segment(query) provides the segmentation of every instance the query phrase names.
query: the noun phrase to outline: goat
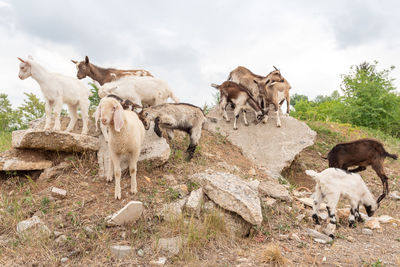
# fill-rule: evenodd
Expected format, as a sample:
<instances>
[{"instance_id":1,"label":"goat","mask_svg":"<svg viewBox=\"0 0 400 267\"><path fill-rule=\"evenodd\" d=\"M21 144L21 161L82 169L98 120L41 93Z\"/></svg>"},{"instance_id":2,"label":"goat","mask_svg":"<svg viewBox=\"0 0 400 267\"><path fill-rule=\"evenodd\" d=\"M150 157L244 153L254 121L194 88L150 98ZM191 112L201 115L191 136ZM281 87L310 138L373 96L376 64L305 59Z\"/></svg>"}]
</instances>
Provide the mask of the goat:
<instances>
[{"instance_id":1,"label":"goat","mask_svg":"<svg viewBox=\"0 0 400 267\"><path fill-rule=\"evenodd\" d=\"M170 89L168 85L163 81L159 79L152 77L134 77L124 77L117 81L111 82L102 86L99 90L99 96L102 98L110 94L118 95L120 98L129 100L135 104L141 106L150 106L162 104L167 102L168 98L172 98L177 104L179 100Z\"/></svg>"},{"instance_id":2,"label":"goat","mask_svg":"<svg viewBox=\"0 0 400 267\"><path fill-rule=\"evenodd\" d=\"M267 80L266 82L254 80L253 83L257 84L263 99L267 108L271 104L275 105L274 106L277 118L277 127L281 127L280 114L279 116L280 107L285 99L287 103L287 116L290 111L290 98L289 91L291 87L287 82L275 82L269 83ZM268 119L269 107L268 109L265 118L262 123L266 123Z\"/></svg>"},{"instance_id":3,"label":"goat","mask_svg":"<svg viewBox=\"0 0 400 267\"><path fill-rule=\"evenodd\" d=\"M246 107L254 110L257 120L263 120L264 116L262 111L256 100L252 97L251 93L244 87L234 82L226 81L220 85L212 84L211 86L219 90L221 99L219 105L220 111L227 122L230 121L226 112L226 106L230 103L235 105L234 112L235 119L233 129L238 130L237 121L239 114L241 110L243 113L243 117L245 125L248 126L246 115Z\"/></svg>"},{"instance_id":4,"label":"goat","mask_svg":"<svg viewBox=\"0 0 400 267\"><path fill-rule=\"evenodd\" d=\"M77 76L78 79L82 79L88 76L99 83L100 85L104 85L106 83L116 80L120 79L121 77L130 76L148 76L153 77L151 73L145 70L120 70L112 68L102 68L95 65L89 62L88 56L86 56L84 61L79 62L75 60L71 60L76 66L78 71Z\"/></svg>"},{"instance_id":5,"label":"goat","mask_svg":"<svg viewBox=\"0 0 400 267\"><path fill-rule=\"evenodd\" d=\"M101 100L95 114L96 125L99 118L100 118L103 125L108 126L109 131L108 146L111 159L107 176L107 181L109 182L113 180L112 172L114 169L115 183L115 199L121 199L121 189L120 185L121 173L121 168L120 164L122 154L129 154L129 170L131 178L131 193L136 195L137 191L136 175L137 173L137 162L139 158L141 148L145 135L145 130L143 125L140 121L137 114L134 112L123 109L120 103L117 99L110 97L106 97Z\"/></svg>"},{"instance_id":6,"label":"goat","mask_svg":"<svg viewBox=\"0 0 400 267\"><path fill-rule=\"evenodd\" d=\"M206 118L202 110L198 107L190 104L182 103L167 103L161 105L145 108L139 113L139 117L145 126L146 130L148 130L150 126L150 121L154 120L155 123L154 128L155 133L160 137L162 136L161 129L159 128L165 128L169 139L173 139L174 135L173 130L180 130L190 134L190 143L186 152L188 153L187 160L191 160L201 137L202 128L206 120Z\"/></svg>"},{"instance_id":7,"label":"goat","mask_svg":"<svg viewBox=\"0 0 400 267\"><path fill-rule=\"evenodd\" d=\"M67 104L70 116L70 121L65 131L70 132L74 127L78 118L77 108L80 107L83 123L82 134L87 134L88 130L88 115L90 91L80 81L75 78L56 73L51 73L49 72L29 56L27 60L24 60L18 57L21 62L19 67L20 69L18 77L22 80L31 77L38 82L45 99L45 114L46 118L45 123L44 130L50 130L51 117L53 110L55 115L53 131L58 131L61 129L60 118L60 113L64 102Z\"/></svg>"},{"instance_id":8,"label":"goat","mask_svg":"<svg viewBox=\"0 0 400 267\"><path fill-rule=\"evenodd\" d=\"M388 179L384 171L383 164L385 158L388 157L392 158L396 160L399 157L395 154L391 154L386 151L382 143L376 140L366 138L344 143L340 143L333 147L331 151L328 154L329 167L339 168L351 172L357 172L365 170L367 166L371 165L381 180L383 185L383 193L378 198L377 202L380 203L387 194L389 194ZM347 169L352 166L358 166L357 168L349 170Z\"/></svg>"},{"instance_id":9,"label":"goat","mask_svg":"<svg viewBox=\"0 0 400 267\"><path fill-rule=\"evenodd\" d=\"M253 81L254 79L258 82L265 83L280 82L284 82L286 81L281 74L279 69L274 66L275 70L271 72L266 76L264 77L253 73L248 69L242 66L240 66L231 71L228 77L228 81L232 81L237 83L243 86L248 89L251 93L254 99L256 99L261 107L263 106L263 100L258 87ZM265 104L264 102L264 108L269 108Z\"/></svg>"},{"instance_id":10,"label":"goat","mask_svg":"<svg viewBox=\"0 0 400 267\"><path fill-rule=\"evenodd\" d=\"M356 219L362 221L359 211L359 206L363 204L368 216L371 217L378 207L378 203L374 199L374 197L359 174L350 173L338 168L329 168L319 173L312 170L305 170L306 174L312 177L316 181L315 192L313 195L314 200L313 205L313 213L312 218L316 224L320 224L318 214L319 216L319 206L323 200L327 203L327 209L330 219L330 223L335 224L337 223L335 215L337 203L342 195L349 200L351 208L351 213L349 217L349 226L353 228Z\"/></svg>"}]
</instances>

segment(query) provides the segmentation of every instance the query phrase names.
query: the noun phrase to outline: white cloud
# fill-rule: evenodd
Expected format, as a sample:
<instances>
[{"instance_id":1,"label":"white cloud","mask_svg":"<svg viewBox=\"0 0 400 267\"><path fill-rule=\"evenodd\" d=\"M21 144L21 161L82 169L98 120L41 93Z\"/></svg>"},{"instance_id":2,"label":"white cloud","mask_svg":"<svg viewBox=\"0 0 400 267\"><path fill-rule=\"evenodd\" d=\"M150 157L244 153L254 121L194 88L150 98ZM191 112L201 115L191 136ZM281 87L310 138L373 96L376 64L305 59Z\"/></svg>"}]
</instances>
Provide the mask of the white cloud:
<instances>
[{"instance_id":1,"label":"white cloud","mask_svg":"<svg viewBox=\"0 0 400 267\"><path fill-rule=\"evenodd\" d=\"M238 1L171 1L141 2L121 1L113 3L104 1L76 1L60 2L43 0L33 1L0 2L0 90L10 95L11 100L16 106L22 102L24 90L41 95L38 85L31 79L20 81L18 77L18 62L15 57L31 54L49 70L75 76L75 66L69 62L71 58L81 60L87 54L94 64L107 67L147 69L157 76L167 81L181 100L199 105L212 101L212 94L216 92L209 84L223 82L231 70L240 65L246 66L254 72L262 75L270 72L273 65L279 67L292 86L292 93L304 94L314 97L319 94L328 94L340 87L340 74L348 73L350 66L366 61L378 60L380 68L388 68L400 61L400 36L396 25L400 22L396 12L398 6L397 1L386 1L385 5L372 1L338 1L328 3L319 1L287 1L280 3L269 1ZM392 76L398 76L400 71L396 68Z\"/></svg>"}]
</instances>

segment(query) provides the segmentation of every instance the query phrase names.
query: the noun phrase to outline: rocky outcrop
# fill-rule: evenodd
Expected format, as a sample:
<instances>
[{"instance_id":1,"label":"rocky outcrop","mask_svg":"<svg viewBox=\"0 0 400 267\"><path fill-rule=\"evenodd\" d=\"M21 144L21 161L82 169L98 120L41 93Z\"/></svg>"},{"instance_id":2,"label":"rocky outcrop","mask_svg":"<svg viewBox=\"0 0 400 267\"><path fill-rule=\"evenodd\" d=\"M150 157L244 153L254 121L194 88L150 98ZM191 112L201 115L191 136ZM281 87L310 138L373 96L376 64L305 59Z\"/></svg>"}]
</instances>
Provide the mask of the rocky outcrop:
<instances>
[{"instance_id":1,"label":"rocky outcrop","mask_svg":"<svg viewBox=\"0 0 400 267\"><path fill-rule=\"evenodd\" d=\"M95 151L99 150L100 144L98 138L87 135L75 134L76 133L58 132L36 131L29 129L27 130L20 130L12 132L12 146L16 148L58 151L71 152Z\"/></svg>"},{"instance_id":2,"label":"rocky outcrop","mask_svg":"<svg viewBox=\"0 0 400 267\"><path fill-rule=\"evenodd\" d=\"M189 178L199 183L207 196L214 202L223 208L238 214L246 221L254 225L260 225L262 221L262 217L260 201L258 193L248 185L245 181L234 175L228 173L216 172L208 170L207 172L194 174Z\"/></svg>"},{"instance_id":3,"label":"rocky outcrop","mask_svg":"<svg viewBox=\"0 0 400 267\"><path fill-rule=\"evenodd\" d=\"M23 171L38 170L42 170L51 167L52 163L44 154L39 151L23 150L15 149L11 149L7 151L0 154L0 171Z\"/></svg>"},{"instance_id":4,"label":"rocky outcrop","mask_svg":"<svg viewBox=\"0 0 400 267\"><path fill-rule=\"evenodd\" d=\"M242 114L238 120L239 130L233 130L233 112L228 107L228 115L231 120L230 124L226 122L219 113L218 107L214 107L208 114L209 119L206 124L206 128L212 132L219 133L227 137L227 139L235 145L241 148L245 156L262 168L272 177L276 178L280 176L281 171L293 161L296 155L300 153L306 147L313 145L316 133L309 128L306 124L291 117L281 116L282 127L276 127L276 120L274 112L270 112L269 120L266 124L260 123L256 125L250 122L255 120L253 112L248 112L247 114L250 124L248 127L244 126Z\"/></svg>"}]
</instances>

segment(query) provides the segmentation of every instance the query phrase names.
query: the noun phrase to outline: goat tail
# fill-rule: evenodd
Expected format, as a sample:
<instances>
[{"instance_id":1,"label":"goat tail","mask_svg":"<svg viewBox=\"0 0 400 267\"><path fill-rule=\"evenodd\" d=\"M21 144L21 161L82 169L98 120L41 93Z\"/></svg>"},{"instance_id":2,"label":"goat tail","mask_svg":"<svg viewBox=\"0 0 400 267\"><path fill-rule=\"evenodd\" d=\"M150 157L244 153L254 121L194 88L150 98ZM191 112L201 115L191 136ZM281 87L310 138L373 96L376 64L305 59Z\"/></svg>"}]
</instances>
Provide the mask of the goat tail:
<instances>
[{"instance_id":1,"label":"goat tail","mask_svg":"<svg viewBox=\"0 0 400 267\"><path fill-rule=\"evenodd\" d=\"M385 157L389 157L395 160L399 159L398 158L397 154L391 154L386 151L385 150L384 155Z\"/></svg>"},{"instance_id":2,"label":"goat tail","mask_svg":"<svg viewBox=\"0 0 400 267\"><path fill-rule=\"evenodd\" d=\"M215 89L219 89L219 85L213 83L212 82L211 87L217 88Z\"/></svg>"},{"instance_id":3,"label":"goat tail","mask_svg":"<svg viewBox=\"0 0 400 267\"><path fill-rule=\"evenodd\" d=\"M318 177L318 173L312 170L306 170L305 173L309 176L311 176L314 180L318 181L319 180Z\"/></svg>"}]
</instances>

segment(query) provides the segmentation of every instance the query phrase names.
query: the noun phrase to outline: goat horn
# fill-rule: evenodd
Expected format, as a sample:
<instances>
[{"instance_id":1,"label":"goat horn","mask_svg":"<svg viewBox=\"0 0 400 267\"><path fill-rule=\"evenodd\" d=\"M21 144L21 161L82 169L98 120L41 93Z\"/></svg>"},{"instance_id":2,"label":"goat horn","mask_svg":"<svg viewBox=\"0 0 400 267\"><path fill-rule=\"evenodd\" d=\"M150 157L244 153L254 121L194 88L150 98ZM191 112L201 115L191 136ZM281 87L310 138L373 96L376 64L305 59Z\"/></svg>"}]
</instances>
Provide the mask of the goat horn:
<instances>
[{"instance_id":1,"label":"goat horn","mask_svg":"<svg viewBox=\"0 0 400 267\"><path fill-rule=\"evenodd\" d=\"M24 60L19 57L17 57L22 63L26 63Z\"/></svg>"},{"instance_id":2,"label":"goat horn","mask_svg":"<svg viewBox=\"0 0 400 267\"><path fill-rule=\"evenodd\" d=\"M78 62L79 61L72 60L71 58L72 63L77 64Z\"/></svg>"},{"instance_id":3,"label":"goat horn","mask_svg":"<svg viewBox=\"0 0 400 267\"><path fill-rule=\"evenodd\" d=\"M273 66L277 72L278 71L280 70L276 67L274 66Z\"/></svg>"}]
</instances>

